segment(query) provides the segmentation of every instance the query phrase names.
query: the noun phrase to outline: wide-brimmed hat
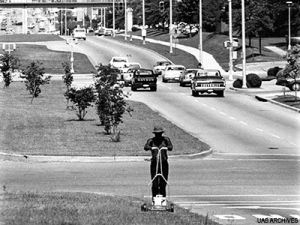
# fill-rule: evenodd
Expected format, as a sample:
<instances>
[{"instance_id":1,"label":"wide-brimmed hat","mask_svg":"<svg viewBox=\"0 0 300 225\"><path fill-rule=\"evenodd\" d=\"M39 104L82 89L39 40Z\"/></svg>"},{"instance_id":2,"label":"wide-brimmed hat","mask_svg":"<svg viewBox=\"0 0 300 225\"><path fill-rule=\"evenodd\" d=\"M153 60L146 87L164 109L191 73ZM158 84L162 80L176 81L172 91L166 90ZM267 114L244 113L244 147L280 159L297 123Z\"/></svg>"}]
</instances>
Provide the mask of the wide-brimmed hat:
<instances>
[{"instance_id":1,"label":"wide-brimmed hat","mask_svg":"<svg viewBox=\"0 0 300 225\"><path fill-rule=\"evenodd\" d=\"M154 133L163 133L164 131L164 129L160 126L155 126L153 132Z\"/></svg>"}]
</instances>

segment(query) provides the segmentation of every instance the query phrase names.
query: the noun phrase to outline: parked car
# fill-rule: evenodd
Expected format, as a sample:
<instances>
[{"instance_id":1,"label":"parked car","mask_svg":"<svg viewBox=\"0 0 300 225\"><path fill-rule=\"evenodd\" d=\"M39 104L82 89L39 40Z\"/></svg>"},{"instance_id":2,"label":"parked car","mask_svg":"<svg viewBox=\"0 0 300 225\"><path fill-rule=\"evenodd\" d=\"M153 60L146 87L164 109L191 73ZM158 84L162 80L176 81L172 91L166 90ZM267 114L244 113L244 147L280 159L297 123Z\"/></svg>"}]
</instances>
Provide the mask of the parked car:
<instances>
[{"instance_id":1,"label":"parked car","mask_svg":"<svg viewBox=\"0 0 300 225\"><path fill-rule=\"evenodd\" d=\"M158 61L154 66L153 64L153 69L154 73L158 74L162 74L161 73L166 67L167 66L172 64L171 62L167 61Z\"/></svg>"},{"instance_id":2,"label":"parked car","mask_svg":"<svg viewBox=\"0 0 300 225\"><path fill-rule=\"evenodd\" d=\"M94 35L99 36L113 36L113 30L108 28L100 27L102 28L97 29L94 33Z\"/></svg>"},{"instance_id":3,"label":"parked car","mask_svg":"<svg viewBox=\"0 0 300 225\"><path fill-rule=\"evenodd\" d=\"M200 69L196 69L198 68L194 69L187 69L182 73L181 73L179 78L180 86L186 86L188 84L190 85L192 80L196 74Z\"/></svg>"},{"instance_id":4,"label":"parked car","mask_svg":"<svg viewBox=\"0 0 300 225\"><path fill-rule=\"evenodd\" d=\"M207 70L199 70L196 74L194 78L192 80L191 86L192 92L192 96L196 96L200 93L216 93L219 97L224 97L224 92L226 87L226 83L219 70L211 70L205 69Z\"/></svg>"},{"instance_id":5,"label":"parked car","mask_svg":"<svg viewBox=\"0 0 300 225\"><path fill-rule=\"evenodd\" d=\"M177 65L171 64L173 65L168 65L162 72L162 81L165 82L172 80L179 81L179 79L180 75L184 72L186 68L182 65Z\"/></svg>"},{"instance_id":6,"label":"parked car","mask_svg":"<svg viewBox=\"0 0 300 225\"><path fill-rule=\"evenodd\" d=\"M289 77L281 77L277 79L276 85L286 86L287 87L292 91L300 91L300 77L296 77L296 79Z\"/></svg>"},{"instance_id":7,"label":"parked car","mask_svg":"<svg viewBox=\"0 0 300 225\"><path fill-rule=\"evenodd\" d=\"M81 39L86 40L86 29L84 28L75 28L73 32L73 39Z\"/></svg>"},{"instance_id":8,"label":"parked car","mask_svg":"<svg viewBox=\"0 0 300 225\"><path fill-rule=\"evenodd\" d=\"M151 91L157 91L157 76L158 75L154 74L153 70L149 69L140 68L140 69L134 71L133 76L131 83L131 89L132 91L136 91L139 88L150 88Z\"/></svg>"},{"instance_id":9,"label":"parked car","mask_svg":"<svg viewBox=\"0 0 300 225\"><path fill-rule=\"evenodd\" d=\"M117 56L116 57L112 57L110 61L109 60L109 64L113 67L117 68L121 70L128 64L128 60L127 57Z\"/></svg>"},{"instance_id":10,"label":"parked car","mask_svg":"<svg viewBox=\"0 0 300 225\"><path fill-rule=\"evenodd\" d=\"M15 33L14 29L12 28L7 28L6 31L6 35L11 35Z\"/></svg>"}]
</instances>

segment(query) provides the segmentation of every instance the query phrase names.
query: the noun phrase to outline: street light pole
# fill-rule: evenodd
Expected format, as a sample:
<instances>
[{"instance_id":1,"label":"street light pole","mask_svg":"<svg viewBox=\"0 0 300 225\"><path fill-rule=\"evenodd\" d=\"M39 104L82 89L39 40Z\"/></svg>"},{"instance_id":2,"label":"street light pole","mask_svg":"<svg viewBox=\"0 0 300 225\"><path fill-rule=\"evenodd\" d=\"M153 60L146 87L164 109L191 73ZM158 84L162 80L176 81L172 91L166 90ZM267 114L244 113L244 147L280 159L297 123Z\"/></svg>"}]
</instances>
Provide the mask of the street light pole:
<instances>
[{"instance_id":1,"label":"street light pole","mask_svg":"<svg viewBox=\"0 0 300 225\"><path fill-rule=\"evenodd\" d=\"M125 40L127 40L127 0L125 0L124 9L125 24L124 28L125 26Z\"/></svg>"},{"instance_id":2,"label":"street light pole","mask_svg":"<svg viewBox=\"0 0 300 225\"><path fill-rule=\"evenodd\" d=\"M172 34L171 33L173 21L172 20L172 16L173 18L172 13L172 6L173 8L172 4L172 0L170 0L170 16L169 20L170 20L169 28L170 42L170 53L173 53L173 45L172 40L173 42L172 38Z\"/></svg>"},{"instance_id":3,"label":"street light pole","mask_svg":"<svg viewBox=\"0 0 300 225\"><path fill-rule=\"evenodd\" d=\"M232 28L232 0L228 0L229 4L229 39L230 43L229 52L229 80L233 80L233 48L232 43L233 45Z\"/></svg>"},{"instance_id":4,"label":"street light pole","mask_svg":"<svg viewBox=\"0 0 300 225\"><path fill-rule=\"evenodd\" d=\"M115 0L113 0L113 37L115 37Z\"/></svg>"},{"instance_id":5,"label":"street light pole","mask_svg":"<svg viewBox=\"0 0 300 225\"><path fill-rule=\"evenodd\" d=\"M68 39L67 38L66 43L71 46L71 59L70 57L71 67L70 71L73 75L74 71L74 60L73 53L73 49L76 44L78 44L78 40L76 39L74 42L73 39Z\"/></svg>"},{"instance_id":6,"label":"street light pole","mask_svg":"<svg viewBox=\"0 0 300 225\"><path fill-rule=\"evenodd\" d=\"M246 51L245 34L245 0L242 0L242 49L243 65L243 83L242 88L247 88L246 81Z\"/></svg>"},{"instance_id":7,"label":"street light pole","mask_svg":"<svg viewBox=\"0 0 300 225\"><path fill-rule=\"evenodd\" d=\"M203 67L203 42L202 31L203 33L202 28L202 0L199 0L199 61Z\"/></svg>"},{"instance_id":8,"label":"street light pole","mask_svg":"<svg viewBox=\"0 0 300 225\"><path fill-rule=\"evenodd\" d=\"M291 12L290 13L291 4L294 2L290 1L285 2L287 3L288 7L288 50L292 49L291 48L291 14L290 16Z\"/></svg>"},{"instance_id":9,"label":"street light pole","mask_svg":"<svg viewBox=\"0 0 300 225\"><path fill-rule=\"evenodd\" d=\"M145 0L143 0L142 3L142 12L143 16L142 14L143 19L142 17L143 22L142 20L143 25L141 26L143 26L142 30L143 28L142 32L143 42L144 46L146 44L145 39L146 34L145 27Z\"/></svg>"}]
</instances>

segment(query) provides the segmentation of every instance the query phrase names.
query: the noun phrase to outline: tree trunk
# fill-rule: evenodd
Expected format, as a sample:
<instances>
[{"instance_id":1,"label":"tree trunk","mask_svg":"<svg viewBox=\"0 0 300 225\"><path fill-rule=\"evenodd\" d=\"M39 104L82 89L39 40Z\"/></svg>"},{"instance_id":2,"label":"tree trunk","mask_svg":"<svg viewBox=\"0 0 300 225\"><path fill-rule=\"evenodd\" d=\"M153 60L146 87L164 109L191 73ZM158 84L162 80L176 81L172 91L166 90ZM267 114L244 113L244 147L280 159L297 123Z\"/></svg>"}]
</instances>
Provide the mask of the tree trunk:
<instances>
[{"instance_id":1,"label":"tree trunk","mask_svg":"<svg viewBox=\"0 0 300 225\"><path fill-rule=\"evenodd\" d=\"M259 55L262 55L262 41L261 38L262 40L261 33L262 32L259 32Z\"/></svg>"}]
</instances>

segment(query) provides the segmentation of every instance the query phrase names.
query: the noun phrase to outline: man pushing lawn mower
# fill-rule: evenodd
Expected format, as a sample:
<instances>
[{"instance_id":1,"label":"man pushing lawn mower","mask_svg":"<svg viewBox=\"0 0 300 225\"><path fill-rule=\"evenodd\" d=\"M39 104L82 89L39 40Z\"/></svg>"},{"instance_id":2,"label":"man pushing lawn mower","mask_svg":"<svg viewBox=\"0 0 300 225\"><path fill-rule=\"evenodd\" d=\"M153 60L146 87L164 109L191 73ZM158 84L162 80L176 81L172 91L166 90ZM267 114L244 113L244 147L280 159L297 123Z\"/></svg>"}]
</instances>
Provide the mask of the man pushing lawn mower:
<instances>
[{"instance_id":1,"label":"man pushing lawn mower","mask_svg":"<svg viewBox=\"0 0 300 225\"><path fill-rule=\"evenodd\" d=\"M164 131L161 126L155 126L153 132L155 136L149 139L143 149L147 151L151 150L152 155L150 169L151 176L152 192L152 197L153 207L149 210L165 210L173 212L174 210L173 205L169 209L166 202L166 188L168 177L169 167L168 160L167 151L172 151L173 147L172 143L168 137L163 136ZM148 210L145 203L142 207L143 212Z\"/></svg>"}]
</instances>

